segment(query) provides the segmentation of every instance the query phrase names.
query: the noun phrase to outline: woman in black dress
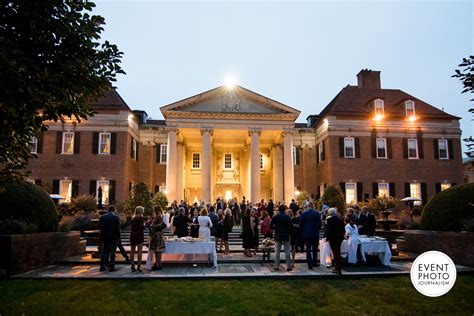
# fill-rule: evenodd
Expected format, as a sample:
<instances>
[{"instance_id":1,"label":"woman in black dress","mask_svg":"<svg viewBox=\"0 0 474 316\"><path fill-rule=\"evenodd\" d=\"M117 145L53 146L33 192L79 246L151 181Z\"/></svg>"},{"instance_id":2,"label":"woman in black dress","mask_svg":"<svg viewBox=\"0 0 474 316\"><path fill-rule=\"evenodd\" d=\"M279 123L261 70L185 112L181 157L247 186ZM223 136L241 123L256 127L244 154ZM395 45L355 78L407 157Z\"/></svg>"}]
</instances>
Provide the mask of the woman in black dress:
<instances>
[{"instance_id":1,"label":"woman in black dress","mask_svg":"<svg viewBox=\"0 0 474 316\"><path fill-rule=\"evenodd\" d=\"M254 243L254 237L252 228L251 223L251 212L250 208L246 208L245 214L242 218L241 223L242 234L244 253L246 256L251 257L251 254L250 249L253 247Z\"/></svg>"},{"instance_id":2,"label":"woman in black dress","mask_svg":"<svg viewBox=\"0 0 474 316\"><path fill-rule=\"evenodd\" d=\"M292 266L290 267L294 268L296 252L296 246L298 237L299 223L298 218L293 216L293 212L289 209L284 212L291 218L293 225L292 229L290 233L291 256L292 258Z\"/></svg>"},{"instance_id":3,"label":"woman in black dress","mask_svg":"<svg viewBox=\"0 0 474 316\"><path fill-rule=\"evenodd\" d=\"M233 215L231 210L230 209L226 209L223 224L223 237L225 248L224 254L229 254L229 234L232 230L233 224Z\"/></svg>"},{"instance_id":4,"label":"woman in black dress","mask_svg":"<svg viewBox=\"0 0 474 316\"><path fill-rule=\"evenodd\" d=\"M259 246L259 231L258 227L259 223L259 219L257 210L253 209L251 215L251 224L253 232L253 251L254 255L257 255L257 251Z\"/></svg>"},{"instance_id":5,"label":"woman in black dress","mask_svg":"<svg viewBox=\"0 0 474 316\"><path fill-rule=\"evenodd\" d=\"M145 218L143 215L144 209L142 206L138 206L135 208L135 212L131 220L131 230L130 237L131 253L130 257L131 261L131 268L132 272L139 271L137 272L142 272L141 268L142 256L142 251L144 239ZM135 256L135 252L137 252L137 258L138 262L137 265L137 269L135 269L135 261L134 263Z\"/></svg>"}]
</instances>

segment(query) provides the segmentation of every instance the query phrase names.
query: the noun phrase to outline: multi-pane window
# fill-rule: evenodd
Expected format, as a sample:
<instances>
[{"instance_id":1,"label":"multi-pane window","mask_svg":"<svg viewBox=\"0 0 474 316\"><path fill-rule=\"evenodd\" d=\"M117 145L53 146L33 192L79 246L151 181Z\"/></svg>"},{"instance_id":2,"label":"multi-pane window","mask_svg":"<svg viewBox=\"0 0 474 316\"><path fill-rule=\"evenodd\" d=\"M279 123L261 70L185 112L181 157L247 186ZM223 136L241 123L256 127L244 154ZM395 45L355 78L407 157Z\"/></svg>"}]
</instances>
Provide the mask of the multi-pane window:
<instances>
[{"instance_id":1,"label":"multi-pane window","mask_svg":"<svg viewBox=\"0 0 474 316\"><path fill-rule=\"evenodd\" d=\"M137 159L137 140L134 138L132 138L132 142L131 157L134 161L135 160Z\"/></svg>"},{"instance_id":2,"label":"multi-pane window","mask_svg":"<svg viewBox=\"0 0 474 316\"><path fill-rule=\"evenodd\" d=\"M345 137L344 140L344 157L347 158L354 158L355 156L355 142L353 137Z\"/></svg>"},{"instance_id":3,"label":"multi-pane window","mask_svg":"<svg viewBox=\"0 0 474 316\"><path fill-rule=\"evenodd\" d=\"M387 143L385 138L377 138L376 141L376 148L377 158L387 158Z\"/></svg>"},{"instance_id":4,"label":"multi-pane window","mask_svg":"<svg viewBox=\"0 0 474 316\"><path fill-rule=\"evenodd\" d=\"M384 115L384 101L381 99L377 99L374 101L374 105L375 115L377 117L383 117Z\"/></svg>"},{"instance_id":5,"label":"multi-pane window","mask_svg":"<svg viewBox=\"0 0 474 316\"><path fill-rule=\"evenodd\" d=\"M345 190L346 204L353 204L357 202L357 187L356 183L347 182L346 184L345 182Z\"/></svg>"},{"instance_id":6,"label":"multi-pane window","mask_svg":"<svg viewBox=\"0 0 474 316\"><path fill-rule=\"evenodd\" d=\"M319 156L318 158L320 163L321 162L323 161L322 157L323 159L324 151L324 146L322 141L318 146Z\"/></svg>"},{"instance_id":7,"label":"multi-pane window","mask_svg":"<svg viewBox=\"0 0 474 316\"><path fill-rule=\"evenodd\" d=\"M63 132L62 136L62 153L65 154L73 154L74 152L74 132Z\"/></svg>"},{"instance_id":8,"label":"multi-pane window","mask_svg":"<svg viewBox=\"0 0 474 316\"><path fill-rule=\"evenodd\" d=\"M411 159L418 159L418 146L417 139L409 139L407 140L408 152L408 158Z\"/></svg>"},{"instance_id":9,"label":"multi-pane window","mask_svg":"<svg viewBox=\"0 0 474 316\"><path fill-rule=\"evenodd\" d=\"M264 170L264 165L263 154L260 154L259 165L260 163L260 170Z\"/></svg>"},{"instance_id":10,"label":"multi-pane window","mask_svg":"<svg viewBox=\"0 0 474 316\"><path fill-rule=\"evenodd\" d=\"M100 196L99 192L101 193L101 197L102 205L108 204L109 200L109 181L107 180L99 180L97 181L96 190L96 196L98 200Z\"/></svg>"},{"instance_id":11,"label":"multi-pane window","mask_svg":"<svg viewBox=\"0 0 474 316\"><path fill-rule=\"evenodd\" d=\"M161 148L160 152L161 156L160 158L161 158L160 162L162 163L166 163L167 161L167 144L161 144Z\"/></svg>"},{"instance_id":12,"label":"multi-pane window","mask_svg":"<svg viewBox=\"0 0 474 316\"><path fill-rule=\"evenodd\" d=\"M449 159L448 145L448 141L445 139L439 139L438 142L438 147L439 159Z\"/></svg>"},{"instance_id":13,"label":"multi-pane window","mask_svg":"<svg viewBox=\"0 0 474 316\"><path fill-rule=\"evenodd\" d=\"M441 189L441 191L451 188L452 184L451 186L451 183L441 183L440 187Z\"/></svg>"},{"instance_id":14,"label":"multi-pane window","mask_svg":"<svg viewBox=\"0 0 474 316\"><path fill-rule=\"evenodd\" d=\"M325 185L322 183L320 186L320 196L322 197L324 193L325 189Z\"/></svg>"},{"instance_id":15,"label":"multi-pane window","mask_svg":"<svg viewBox=\"0 0 474 316\"><path fill-rule=\"evenodd\" d=\"M158 189L159 189L159 193L160 192L166 193L166 185L160 185Z\"/></svg>"},{"instance_id":16,"label":"multi-pane window","mask_svg":"<svg viewBox=\"0 0 474 316\"><path fill-rule=\"evenodd\" d=\"M224 155L224 169L232 169L232 155L229 153L225 154Z\"/></svg>"},{"instance_id":17,"label":"multi-pane window","mask_svg":"<svg viewBox=\"0 0 474 316\"><path fill-rule=\"evenodd\" d=\"M293 165L296 165L297 163L297 156L296 158L297 152L297 148L294 146L293 145L292 152L293 158L292 156L293 161Z\"/></svg>"},{"instance_id":18,"label":"multi-pane window","mask_svg":"<svg viewBox=\"0 0 474 316\"><path fill-rule=\"evenodd\" d=\"M385 196L389 196L389 184L387 183L378 183L378 195L381 197Z\"/></svg>"},{"instance_id":19,"label":"multi-pane window","mask_svg":"<svg viewBox=\"0 0 474 316\"><path fill-rule=\"evenodd\" d=\"M63 196L62 197L62 199L59 199L59 203L67 203L71 202L72 192L72 181L70 180L60 180L59 187L59 195Z\"/></svg>"},{"instance_id":20,"label":"multi-pane window","mask_svg":"<svg viewBox=\"0 0 474 316\"><path fill-rule=\"evenodd\" d=\"M408 118L415 117L415 105L414 101L410 100L406 100L408 101L405 101L405 105L406 115Z\"/></svg>"},{"instance_id":21,"label":"multi-pane window","mask_svg":"<svg viewBox=\"0 0 474 316\"><path fill-rule=\"evenodd\" d=\"M200 153L193 153L192 156L192 169L200 169Z\"/></svg>"},{"instance_id":22,"label":"multi-pane window","mask_svg":"<svg viewBox=\"0 0 474 316\"><path fill-rule=\"evenodd\" d=\"M99 136L99 154L110 154L111 144L111 134L109 133L100 133Z\"/></svg>"},{"instance_id":23,"label":"multi-pane window","mask_svg":"<svg viewBox=\"0 0 474 316\"><path fill-rule=\"evenodd\" d=\"M32 153L37 153L37 148L38 142L36 137L31 137L30 142L28 144L29 151Z\"/></svg>"},{"instance_id":24,"label":"multi-pane window","mask_svg":"<svg viewBox=\"0 0 474 316\"><path fill-rule=\"evenodd\" d=\"M412 197L416 198L421 199L421 184L419 183L410 183L410 197Z\"/></svg>"}]
</instances>

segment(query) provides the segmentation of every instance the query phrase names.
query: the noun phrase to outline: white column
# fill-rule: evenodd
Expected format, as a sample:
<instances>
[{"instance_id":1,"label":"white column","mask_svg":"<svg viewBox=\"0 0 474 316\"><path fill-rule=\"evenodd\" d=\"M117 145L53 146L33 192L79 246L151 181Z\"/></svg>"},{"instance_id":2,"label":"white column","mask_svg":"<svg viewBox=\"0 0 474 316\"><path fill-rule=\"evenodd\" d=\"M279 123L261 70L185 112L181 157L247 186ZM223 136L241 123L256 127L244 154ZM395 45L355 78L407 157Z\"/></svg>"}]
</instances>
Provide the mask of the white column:
<instances>
[{"instance_id":1,"label":"white column","mask_svg":"<svg viewBox=\"0 0 474 316\"><path fill-rule=\"evenodd\" d=\"M254 129L249 131L249 136L251 137L250 160L250 200L252 203L256 203L260 201L260 140L259 138L261 133L261 129Z\"/></svg>"},{"instance_id":2,"label":"white column","mask_svg":"<svg viewBox=\"0 0 474 316\"><path fill-rule=\"evenodd\" d=\"M279 143L273 147L273 193L274 191L273 198L275 203L284 201L283 196L284 196L283 191L283 160L282 147Z\"/></svg>"},{"instance_id":3,"label":"white column","mask_svg":"<svg viewBox=\"0 0 474 316\"><path fill-rule=\"evenodd\" d=\"M177 139L178 129L174 128L168 129L167 152L166 178L166 183L167 197L170 204L177 199Z\"/></svg>"},{"instance_id":4,"label":"white column","mask_svg":"<svg viewBox=\"0 0 474 316\"><path fill-rule=\"evenodd\" d=\"M201 129L202 141L201 166L202 179L201 194L201 199L206 203L211 202L211 170L212 148L211 146L213 129L203 128Z\"/></svg>"},{"instance_id":5,"label":"white column","mask_svg":"<svg viewBox=\"0 0 474 316\"><path fill-rule=\"evenodd\" d=\"M184 186L184 162L183 164L184 158L184 144L180 142L177 145L177 179L176 188L177 186L176 195L176 199L179 201L183 199L184 199L184 192L183 194Z\"/></svg>"},{"instance_id":6,"label":"white column","mask_svg":"<svg viewBox=\"0 0 474 316\"><path fill-rule=\"evenodd\" d=\"M292 131L283 131L284 143L284 172L283 170L284 176L284 199L287 206L294 197L294 176L293 153L293 135Z\"/></svg>"}]
</instances>

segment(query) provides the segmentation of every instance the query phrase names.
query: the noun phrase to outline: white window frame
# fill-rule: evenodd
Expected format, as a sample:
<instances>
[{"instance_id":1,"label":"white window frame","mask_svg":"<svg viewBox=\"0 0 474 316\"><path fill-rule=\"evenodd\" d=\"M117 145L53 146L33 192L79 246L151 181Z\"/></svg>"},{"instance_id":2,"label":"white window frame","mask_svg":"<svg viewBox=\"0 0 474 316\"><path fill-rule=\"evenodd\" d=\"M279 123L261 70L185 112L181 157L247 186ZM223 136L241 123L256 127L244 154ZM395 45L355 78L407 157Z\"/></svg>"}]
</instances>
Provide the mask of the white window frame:
<instances>
[{"instance_id":1,"label":"white window frame","mask_svg":"<svg viewBox=\"0 0 474 316\"><path fill-rule=\"evenodd\" d=\"M382 183L378 183L378 195L379 197L386 196L390 196L390 190L389 183L384 182ZM381 192L385 192L384 196L383 194L382 196Z\"/></svg>"},{"instance_id":2,"label":"white window frame","mask_svg":"<svg viewBox=\"0 0 474 316\"><path fill-rule=\"evenodd\" d=\"M440 187L441 191L448 189L452 187L452 184L450 183L444 182L440 184Z\"/></svg>"},{"instance_id":3,"label":"white window frame","mask_svg":"<svg viewBox=\"0 0 474 316\"><path fill-rule=\"evenodd\" d=\"M263 155L264 154L260 153L259 162L261 172L262 171L264 170L264 162Z\"/></svg>"},{"instance_id":4,"label":"white window frame","mask_svg":"<svg viewBox=\"0 0 474 316\"><path fill-rule=\"evenodd\" d=\"M167 162L167 144L161 144L160 147L160 163L162 164L166 164Z\"/></svg>"},{"instance_id":5,"label":"white window frame","mask_svg":"<svg viewBox=\"0 0 474 316\"><path fill-rule=\"evenodd\" d=\"M197 152L193 152L191 156L191 165L193 170L200 170L201 168L201 153ZM196 168L194 163L195 162L194 158L195 156L196 154L198 158L197 163L198 161L198 165Z\"/></svg>"},{"instance_id":6,"label":"white window frame","mask_svg":"<svg viewBox=\"0 0 474 316\"><path fill-rule=\"evenodd\" d=\"M132 138L132 145L133 155L132 159L135 160L137 160L137 153L138 141L134 138Z\"/></svg>"},{"instance_id":7,"label":"white window frame","mask_svg":"<svg viewBox=\"0 0 474 316\"><path fill-rule=\"evenodd\" d=\"M414 117L416 116L415 105L414 101L410 100L406 100L408 101L405 101L405 106L406 116L407 118Z\"/></svg>"},{"instance_id":8,"label":"white window frame","mask_svg":"<svg viewBox=\"0 0 474 316\"><path fill-rule=\"evenodd\" d=\"M374 99L374 110L375 116L377 116L379 115L383 117L384 115L384 100L380 99L376 99L375 101Z\"/></svg>"},{"instance_id":9,"label":"white window frame","mask_svg":"<svg viewBox=\"0 0 474 316\"><path fill-rule=\"evenodd\" d=\"M158 189L160 193L161 192L163 193L166 192L166 185L159 185Z\"/></svg>"},{"instance_id":10,"label":"white window frame","mask_svg":"<svg viewBox=\"0 0 474 316\"><path fill-rule=\"evenodd\" d=\"M60 204L63 203L69 203L71 202L72 194L72 180L65 179L63 180L59 180L59 196L60 194L63 198L64 199L59 199L58 203ZM63 186L67 186L67 188L66 192L63 192Z\"/></svg>"},{"instance_id":11,"label":"white window frame","mask_svg":"<svg viewBox=\"0 0 474 316\"><path fill-rule=\"evenodd\" d=\"M350 205L358 202L357 199L357 183L353 182L346 182L345 185L345 194L346 204ZM353 190L353 193L349 194L347 193L351 191ZM354 200L350 199L352 196L353 194L353 199Z\"/></svg>"},{"instance_id":12,"label":"white window frame","mask_svg":"<svg viewBox=\"0 0 474 316\"><path fill-rule=\"evenodd\" d=\"M439 159L442 160L449 160L449 154L448 141L445 139L438 139L438 151ZM445 148L445 156L443 157L442 158L441 151L441 144L444 144Z\"/></svg>"},{"instance_id":13,"label":"white window frame","mask_svg":"<svg viewBox=\"0 0 474 316\"><path fill-rule=\"evenodd\" d=\"M318 159L319 159L319 163L322 163L323 159L322 161L322 156L324 152L324 148L323 143L324 142L319 143L318 147L319 151L318 149L319 153L317 154L319 154Z\"/></svg>"},{"instance_id":14,"label":"white window frame","mask_svg":"<svg viewBox=\"0 0 474 316\"><path fill-rule=\"evenodd\" d=\"M102 189L102 205L107 205L109 201L110 183L110 181L108 180L97 180L96 183L96 193L97 203L99 202L98 199L98 190L101 185L105 185L104 186Z\"/></svg>"},{"instance_id":15,"label":"white window frame","mask_svg":"<svg viewBox=\"0 0 474 316\"><path fill-rule=\"evenodd\" d=\"M377 159L386 159L388 158L387 151L387 142L386 138L382 138L380 137L381 138L376 138L376 155ZM379 149L383 149L379 147L379 142L382 141L383 143L383 145L384 155L382 156L379 155Z\"/></svg>"},{"instance_id":16,"label":"white window frame","mask_svg":"<svg viewBox=\"0 0 474 316\"><path fill-rule=\"evenodd\" d=\"M99 139L98 146L99 146L98 150L98 154L103 155L110 155L111 149L111 133L109 132L101 132L103 133L99 133ZM104 135L108 135L107 140L108 138L108 152L104 152L102 151L103 141L103 136L106 136ZM107 145L106 143L105 145Z\"/></svg>"},{"instance_id":17,"label":"white window frame","mask_svg":"<svg viewBox=\"0 0 474 316\"><path fill-rule=\"evenodd\" d=\"M224 155L223 164L224 162L223 169L228 170L232 170L233 168L233 163L232 154L230 153L225 153ZM228 166L226 165L227 163L228 162L231 164ZM230 161L228 161L227 160L228 156L230 159Z\"/></svg>"},{"instance_id":18,"label":"white window frame","mask_svg":"<svg viewBox=\"0 0 474 316\"><path fill-rule=\"evenodd\" d=\"M31 153L37 154L38 144L38 140L34 135L32 138L31 136L30 142L28 144L30 150L30 154Z\"/></svg>"},{"instance_id":19,"label":"white window frame","mask_svg":"<svg viewBox=\"0 0 474 316\"><path fill-rule=\"evenodd\" d=\"M292 155L293 165L296 165L296 150L297 150L296 146L293 146L292 149Z\"/></svg>"},{"instance_id":20,"label":"white window frame","mask_svg":"<svg viewBox=\"0 0 474 316\"><path fill-rule=\"evenodd\" d=\"M62 135L62 142L61 153L69 155L74 154L74 149L75 133L73 132L63 132ZM70 147L68 148L71 148L70 152L66 151L65 145L67 144L66 141L66 137L69 135L71 135Z\"/></svg>"},{"instance_id":21,"label":"white window frame","mask_svg":"<svg viewBox=\"0 0 474 316\"><path fill-rule=\"evenodd\" d=\"M355 138L353 137L344 137L344 158L355 158ZM352 155L348 155L347 150L350 148L352 148ZM351 146L348 145L347 142L352 142Z\"/></svg>"},{"instance_id":22,"label":"white window frame","mask_svg":"<svg viewBox=\"0 0 474 316\"><path fill-rule=\"evenodd\" d=\"M407 139L407 153L408 159L419 159L419 152L417 139L411 138L409 139ZM410 143L414 143L415 145L416 156L414 157L410 156Z\"/></svg>"}]
</instances>

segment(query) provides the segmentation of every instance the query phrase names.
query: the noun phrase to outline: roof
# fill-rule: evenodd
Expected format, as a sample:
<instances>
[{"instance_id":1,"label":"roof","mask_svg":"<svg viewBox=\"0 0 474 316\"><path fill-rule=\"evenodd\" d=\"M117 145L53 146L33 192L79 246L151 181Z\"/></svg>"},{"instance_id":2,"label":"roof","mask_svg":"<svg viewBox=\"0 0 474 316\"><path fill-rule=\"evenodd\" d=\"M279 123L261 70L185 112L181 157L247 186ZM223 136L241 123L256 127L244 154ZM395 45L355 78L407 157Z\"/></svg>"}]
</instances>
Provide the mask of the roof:
<instances>
[{"instance_id":1,"label":"roof","mask_svg":"<svg viewBox=\"0 0 474 316\"><path fill-rule=\"evenodd\" d=\"M398 117L402 118L406 117L405 112L404 101L411 100L415 102L415 114L421 118L440 119L460 119L460 118L449 114L405 92L398 89L381 89L361 88L349 85L342 89L326 107L321 111L320 116L333 115L366 116L374 112L372 101L379 98L384 100L384 111L385 115L394 118Z\"/></svg>"},{"instance_id":2,"label":"roof","mask_svg":"<svg viewBox=\"0 0 474 316\"><path fill-rule=\"evenodd\" d=\"M130 108L123 99L114 88L110 88L105 92L103 96L96 100L91 102L90 105L95 109L112 109L127 110L131 110Z\"/></svg>"},{"instance_id":3,"label":"roof","mask_svg":"<svg viewBox=\"0 0 474 316\"><path fill-rule=\"evenodd\" d=\"M166 121L164 120L154 120L150 119L146 121L146 124L149 125L161 125L165 126L166 125Z\"/></svg>"},{"instance_id":4,"label":"roof","mask_svg":"<svg viewBox=\"0 0 474 316\"><path fill-rule=\"evenodd\" d=\"M304 128L308 127L307 123L295 123L294 126L294 128Z\"/></svg>"}]
</instances>

